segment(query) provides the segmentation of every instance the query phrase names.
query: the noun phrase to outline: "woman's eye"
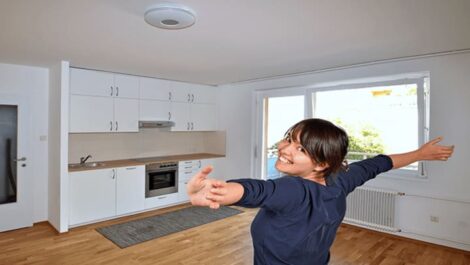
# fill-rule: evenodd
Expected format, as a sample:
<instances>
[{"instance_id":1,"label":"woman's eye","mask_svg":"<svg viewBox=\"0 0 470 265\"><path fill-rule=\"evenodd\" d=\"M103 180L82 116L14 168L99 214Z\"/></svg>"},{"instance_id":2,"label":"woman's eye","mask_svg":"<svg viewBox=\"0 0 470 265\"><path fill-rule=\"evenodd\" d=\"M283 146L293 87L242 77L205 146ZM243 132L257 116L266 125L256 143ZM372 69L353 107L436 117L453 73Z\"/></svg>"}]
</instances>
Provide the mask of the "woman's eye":
<instances>
[{"instance_id":1,"label":"woman's eye","mask_svg":"<svg viewBox=\"0 0 470 265\"><path fill-rule=\"evenodd\" d=\"M297 150L301 152L305 152L305 149L302 147L298 147Z\"/></svg>"}]
</instances>

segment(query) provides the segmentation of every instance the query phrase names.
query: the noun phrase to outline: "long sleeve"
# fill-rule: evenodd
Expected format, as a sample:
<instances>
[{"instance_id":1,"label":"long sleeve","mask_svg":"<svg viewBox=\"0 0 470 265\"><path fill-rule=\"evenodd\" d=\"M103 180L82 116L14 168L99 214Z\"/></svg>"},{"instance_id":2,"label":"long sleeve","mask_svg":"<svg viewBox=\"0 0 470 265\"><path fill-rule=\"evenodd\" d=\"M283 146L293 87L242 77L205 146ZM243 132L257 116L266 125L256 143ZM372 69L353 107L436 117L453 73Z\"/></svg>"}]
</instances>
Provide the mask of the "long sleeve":
<instances>
[{"instance_id":1,"label":"long sleeve","mask_svg":"<svg viewBox=\"0 0 470 265\"><path fill-rule=\"evenodd\" d=\"M265 208L277 212L286 212L296 208L306 197L306 190L301 180L297 177L284 177L273 180L269 180L241 179L230 180L227 182L235 182L241 184L244 189L244 193L240 201L235 204L236 205L250 208L259 207Z\"/></svg>"},{"instance_id":2,"label":"long sleeve","mask_svg":"<svg viewBox=\"0 0 470 265\"><path fill-rule=\"evenodd\" d=\"M338 184L342 187L346 194L348 194L351 192L357 187L363 185L367 181L374 178L379 174L387 171L393 168L393 164L391 158L385 155L378 155L378 156L360 161L351 164L348 171L342 172L338 174L337 179Z\"/></svg>"}]
</instances>

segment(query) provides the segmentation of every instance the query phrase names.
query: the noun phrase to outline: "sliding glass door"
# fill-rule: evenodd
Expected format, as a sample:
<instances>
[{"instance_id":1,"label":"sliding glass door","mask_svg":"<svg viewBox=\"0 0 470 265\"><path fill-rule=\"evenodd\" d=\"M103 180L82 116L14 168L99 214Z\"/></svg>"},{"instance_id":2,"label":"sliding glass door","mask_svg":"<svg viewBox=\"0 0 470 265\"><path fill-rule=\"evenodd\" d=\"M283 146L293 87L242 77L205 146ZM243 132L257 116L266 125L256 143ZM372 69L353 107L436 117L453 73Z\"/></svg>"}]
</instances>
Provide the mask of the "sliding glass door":
<instances>
[{"instance_id":1,"label":"sliding glass door","mask_svg":"<svg viewBox=\"0 0 470 265\"><path fill-rule=\"evenodd\" d=\"M258 116L262 126L258 131L261 132L257 137L260 150L259 154L258 165L261 164L261 168L258 168L256 174L262 178L260 179L272 179L280 177L282 174L275 169L275 163L278 157L277 150L277 144L283 137L286 131L294 124L299 121L304 119L305 115L305 95L294 95L284 96L279 94L275 91L266 91L268 92L263 92L258 95Z\"/></svg>"}]
</instances>

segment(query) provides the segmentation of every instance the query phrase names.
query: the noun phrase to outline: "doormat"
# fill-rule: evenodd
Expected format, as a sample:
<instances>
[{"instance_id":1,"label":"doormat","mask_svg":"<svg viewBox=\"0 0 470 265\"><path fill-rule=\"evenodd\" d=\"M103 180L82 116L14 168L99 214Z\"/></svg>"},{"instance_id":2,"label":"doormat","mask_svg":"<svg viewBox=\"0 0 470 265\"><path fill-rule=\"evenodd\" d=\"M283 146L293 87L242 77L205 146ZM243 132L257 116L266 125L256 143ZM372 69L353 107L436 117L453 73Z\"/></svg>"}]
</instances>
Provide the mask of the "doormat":
<instances>
[{"instance_id":1,"label":"doormat","mask_svg":"<svg viewBox=\"0 0 470 265\"><path fill-rule=\"evenodd\" d=\"M188 229L232 216L243 212L243 211L229 207L222 206L216 210L205 207L200 207L193 206L186 208L163 214L118 224L96 229L98 232L121 248L124 248L170 234Z\"/></svg>"}]
</instances>

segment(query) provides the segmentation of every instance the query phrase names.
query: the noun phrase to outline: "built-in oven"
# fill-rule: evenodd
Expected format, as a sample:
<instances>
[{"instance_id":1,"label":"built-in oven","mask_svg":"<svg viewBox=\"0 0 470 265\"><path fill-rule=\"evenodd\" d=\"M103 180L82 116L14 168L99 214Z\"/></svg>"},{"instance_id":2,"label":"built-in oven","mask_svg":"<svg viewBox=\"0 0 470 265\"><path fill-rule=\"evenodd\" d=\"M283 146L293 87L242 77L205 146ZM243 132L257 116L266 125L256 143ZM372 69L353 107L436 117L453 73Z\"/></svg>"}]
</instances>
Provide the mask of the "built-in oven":
<instances>
[{"instance_id":1,"label":"built-in oven","mask_svg":"<svg viewBox=\"0 0 470 265\"><path fill-rule=\"evenodd\" d=\"M178 192L178 162L159 162L157 163L152 163L146 164L146 198L156 196Z\"/></svg>"}]
</instances>

